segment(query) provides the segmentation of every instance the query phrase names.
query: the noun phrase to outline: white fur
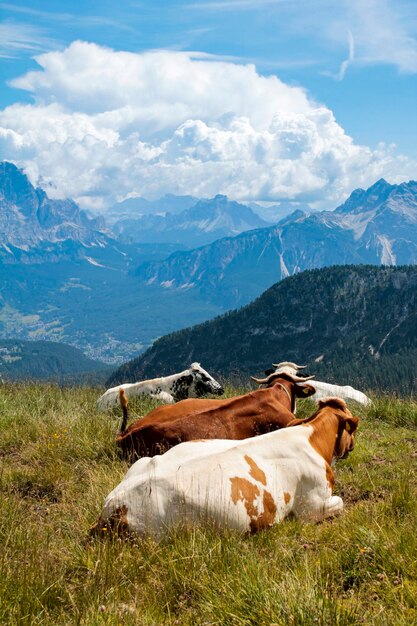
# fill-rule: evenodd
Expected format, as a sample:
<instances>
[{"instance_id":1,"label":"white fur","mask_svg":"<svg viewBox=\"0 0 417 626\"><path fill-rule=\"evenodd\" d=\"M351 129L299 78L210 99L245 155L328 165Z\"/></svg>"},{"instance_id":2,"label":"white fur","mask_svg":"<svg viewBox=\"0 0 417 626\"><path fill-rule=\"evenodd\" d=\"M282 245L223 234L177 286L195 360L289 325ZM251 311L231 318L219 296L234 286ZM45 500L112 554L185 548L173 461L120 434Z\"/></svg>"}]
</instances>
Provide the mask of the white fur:
<instances>
[{"instance_id":1,"label":"white fur","mask_svg":"<svg viewBox=\"0 0 417 626\"><path fill-rule=\"evenodd\" d=\"M348 385L344 386L340 386L319 381L311 380L308 383L316 389L316 393L310 397L317 402L330 396L335 396L346 400L355 401L364 406L369 406L371 402L370 398L360 391Z\"/></svg>"}]
</instances>

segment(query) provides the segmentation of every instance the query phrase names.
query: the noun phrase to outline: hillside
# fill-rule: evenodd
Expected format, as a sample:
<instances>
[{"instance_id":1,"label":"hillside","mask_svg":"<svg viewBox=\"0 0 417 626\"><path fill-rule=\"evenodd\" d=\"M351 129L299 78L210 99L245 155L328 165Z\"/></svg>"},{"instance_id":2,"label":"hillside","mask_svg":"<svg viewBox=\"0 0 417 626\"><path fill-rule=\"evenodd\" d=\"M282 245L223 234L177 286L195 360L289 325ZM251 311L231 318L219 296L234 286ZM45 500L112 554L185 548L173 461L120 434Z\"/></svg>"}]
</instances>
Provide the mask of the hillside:
<instances>
[{"instance_id":1,"label":"hillside","mask_svg":"<svg viewBox=\"0 0 417 626\"><path fill-rule=\"evenodd\" d=\"M0 380L48 380L60 382L82 380L96 381L103 380L109 369L104 363L87 358L80 350L65 344L43 341L0 340Z\"/></svg>"},{"instance_id":2,"label":"hillside","mask_svg":"<svg viewBox=\"0 0 417 626\"><path fill-rule=\"evenodd\" d=\"M304 272L288 278L270 288L250 305L189 329L183 330L159 339L151 348L138 358L122 366L109 378L108 385L149 377L179 370L192 361L199 361L209 370L226 376L233 375L245 376L261 372L273 362L289 360L308 365L310 371L331 381L354 384L367 388L395 389L410 392L415 388L417 345L417 267L336 266L331 268Z\"/></svg>"}]
</instances>

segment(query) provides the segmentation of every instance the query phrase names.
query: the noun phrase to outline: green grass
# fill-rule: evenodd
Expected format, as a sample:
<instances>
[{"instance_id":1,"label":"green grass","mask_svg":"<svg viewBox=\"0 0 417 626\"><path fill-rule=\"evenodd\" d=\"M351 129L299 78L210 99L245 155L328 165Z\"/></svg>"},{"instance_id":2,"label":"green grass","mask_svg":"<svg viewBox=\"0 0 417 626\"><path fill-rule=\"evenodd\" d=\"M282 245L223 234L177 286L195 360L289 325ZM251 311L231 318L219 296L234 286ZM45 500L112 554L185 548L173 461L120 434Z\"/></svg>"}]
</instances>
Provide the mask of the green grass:
<instances>
[{"instance_id":1,"label":"green grass","mask_svg":"<svg viewBox=\"0 0 417 626\"><path fill-rule=\"evenodd\" d=\"M209 527L173 531L158 543L149 538L129 542L88 540L88 528L96 521L105 496L123 477L128 465L117 457L113 441L118 422L110 415L98 413L94 405L100 390L75 388L63 390L47 385L4 385L0 387L0 623L12 626L26 624L159 626L164 625L270 626L375 624L388 626L417 624L417 404L411 400L379 397L368 411L357 411L363 418L354 452L336 467L336 492L344 498L346 509L342 517L316 525L290 520L251 537L228 531L221 532ZM145 414L155 402L131 403L136 414ZM313 404L300 405L299 416L308 415ZM228 386L228 395L237 391Z\"/></svg>"}]
</instances>

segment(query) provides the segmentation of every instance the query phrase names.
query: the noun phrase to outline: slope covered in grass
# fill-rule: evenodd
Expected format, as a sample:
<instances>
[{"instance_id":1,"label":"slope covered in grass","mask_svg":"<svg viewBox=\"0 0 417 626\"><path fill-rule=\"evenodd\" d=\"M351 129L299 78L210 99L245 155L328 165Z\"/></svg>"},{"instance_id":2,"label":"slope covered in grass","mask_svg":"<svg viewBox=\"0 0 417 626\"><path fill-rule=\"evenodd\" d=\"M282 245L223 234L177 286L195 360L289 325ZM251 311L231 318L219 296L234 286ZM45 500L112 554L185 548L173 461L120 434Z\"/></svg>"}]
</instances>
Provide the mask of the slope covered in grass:
<instances>
[{"instance_id":1,"label":"slope covered in grass","mask_svg":"<svg viewBox=\"0 0 417 626\"><path fill-rule=\"evenodd\" d=\"M0 387L0 623L12 626L26 624L161 626L231 625L235 626L347 624L409 625L417 622L417 509L417 403L390 397L378 398L369 410L359 412L363 417L354 453L336 466L336 492L345 499L346 509L342 517L316 525L290 520L251 537L207 528L172 532L158 544L150 538L130 542L86 540L89 527L95 522L107 493L117 484L128 466L117 458L113 443L116 424L114 417L96 412L95 403L99 389L65 389L44 385L4 385ZM141 415L156 404L149 401L133 404L134 411ZM299 403L299 416L310 414L313 405Z\"/></svg>"}]
</instances>

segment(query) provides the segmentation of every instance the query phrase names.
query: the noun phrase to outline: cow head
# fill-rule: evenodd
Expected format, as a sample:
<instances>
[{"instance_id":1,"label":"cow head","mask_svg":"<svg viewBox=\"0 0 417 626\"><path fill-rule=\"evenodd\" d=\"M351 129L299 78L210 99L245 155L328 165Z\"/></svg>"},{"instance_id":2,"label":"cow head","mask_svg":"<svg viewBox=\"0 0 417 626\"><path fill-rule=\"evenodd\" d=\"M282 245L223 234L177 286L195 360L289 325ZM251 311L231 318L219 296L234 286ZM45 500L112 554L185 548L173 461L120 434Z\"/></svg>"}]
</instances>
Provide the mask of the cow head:
<instances>
[{"instance_id":1,"label":"cow head","mask_svg":"<svg viewBox=\"0 0 417 626\"><path fill-rule=\"evenodd\" d=\"M192 386L190 390L190 397L200 397L210 393L217 395L222 395L224 392L222 385L211 376L207 371L203 369L199 363L191 363L190 369L193 380Z\"/></svg>"},{"instance_id":2,"label":"cow head","mask_svg":"<svg viewBox=\"0 0 417 626\"><path fill-rule=\"evenodd\" d=\"M315 377L313 376L309 376L303 377L293 373L289 373L285 371L274 371L262 380L255 377L251 377L259 386L268 388L277 385L283 386L283 381L285 384L285 381L292 383L290 386L284 385L291 400L291 412L295 413L296 407L296 398L307 398L315 393L315 388L305 382Z\"/></svg>"},{"instance_id":3,"label":"cow head","mask_svg":"<svg viewBox=\"0 0 417 626\"><path fill-rule=\"evenodd\" d=\"M333 456L334 459L343 459L347 457L350 452L354 449L355 441L355 435L360 419L357 417L352 415L344 400L336 397L319 400L319 410L325 407L331 407L335 412L339 420L339 425Z\"/></svg>"}]
</instances>

